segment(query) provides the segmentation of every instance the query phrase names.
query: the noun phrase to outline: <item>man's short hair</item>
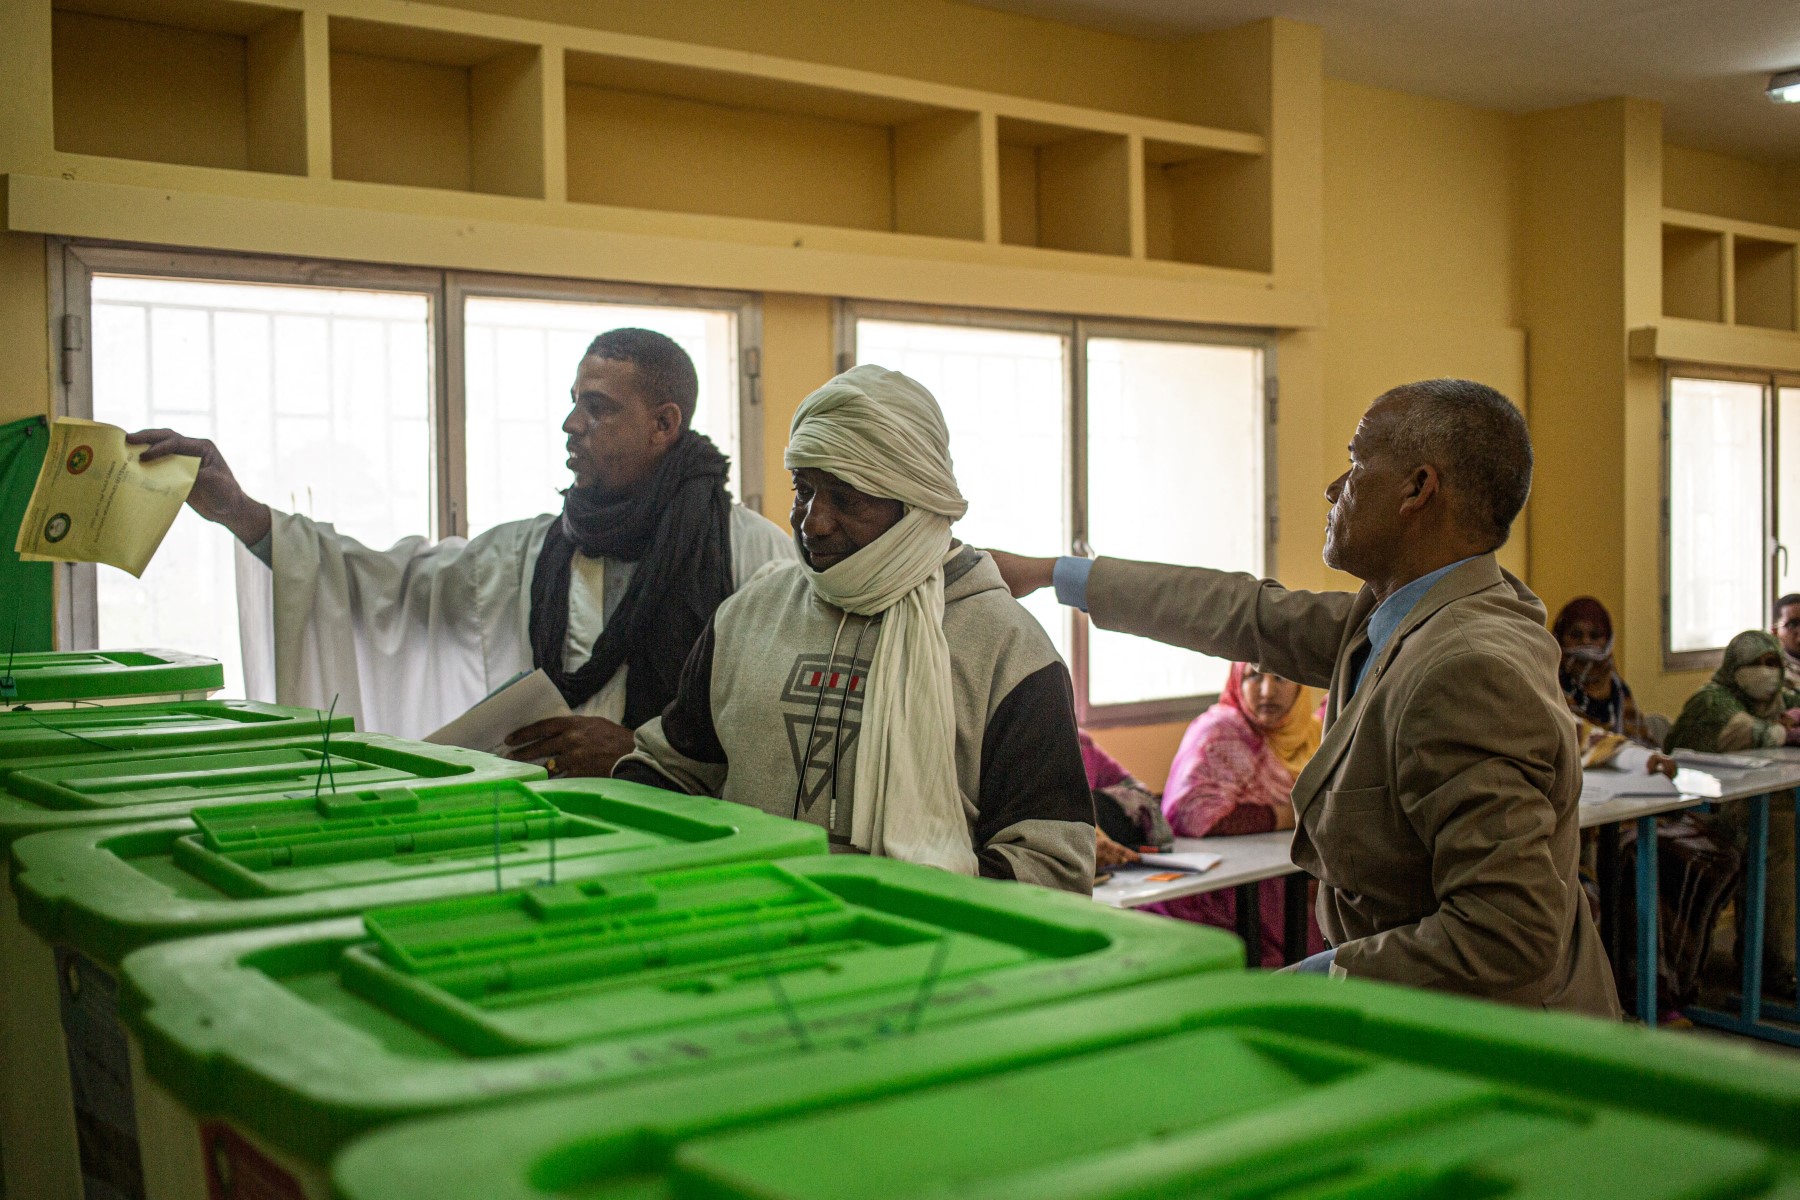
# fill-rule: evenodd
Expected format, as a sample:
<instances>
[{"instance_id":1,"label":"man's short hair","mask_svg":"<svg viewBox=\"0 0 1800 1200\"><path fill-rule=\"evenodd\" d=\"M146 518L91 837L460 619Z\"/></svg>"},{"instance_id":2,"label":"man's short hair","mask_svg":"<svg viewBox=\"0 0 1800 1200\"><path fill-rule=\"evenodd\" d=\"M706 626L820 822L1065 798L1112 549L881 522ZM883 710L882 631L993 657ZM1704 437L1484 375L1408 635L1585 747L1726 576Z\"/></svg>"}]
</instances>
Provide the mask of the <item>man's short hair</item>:
<instances>
[{"instance_id":1,"label":"man's short hair","mask_svg":"<svg viewBox=\"0 0 1800 1200\"><path fill-rule=\"evenodd\" d=\"M682 430L689 428L696 408L698 389L697 373L691 358L674 340L661 333L641 328L617 328L601 334L591 342L584 356L632 363L636 368L636 377L652 407L674 404L680 409Z\"/></svg>"},{"instance_id":2,"label":"man's short hair","mask_svg":"<svg viewBox=\"0 0 1800 1200\"><path fill-rule=\"evenodd\" d=\"M1775 619L1779 620L1783 609L1791 605L1800 605L1800 593L1790 593L1782 596L1774 603L1773 614Z\"/></svg>"},{"instance_id":3,"label":"man's short hair","mask_svg":"<svg viewBox=\"0 0 1800 1200\"><path fill-rule=\"evenodd\" d=\"M1407 461L1407 465L1426 464L1435 466L1463 507L1463 516L1473 529L1491 539L1493 549L1503 545L1530 492L1534 456L1524 415L1500 392L1484 384L1462 379L1434 379L1403 385L1384 394L1379 401L1405 401L1406 408L1387 422L1387 448Z\"/></svg>"}]
</instances>

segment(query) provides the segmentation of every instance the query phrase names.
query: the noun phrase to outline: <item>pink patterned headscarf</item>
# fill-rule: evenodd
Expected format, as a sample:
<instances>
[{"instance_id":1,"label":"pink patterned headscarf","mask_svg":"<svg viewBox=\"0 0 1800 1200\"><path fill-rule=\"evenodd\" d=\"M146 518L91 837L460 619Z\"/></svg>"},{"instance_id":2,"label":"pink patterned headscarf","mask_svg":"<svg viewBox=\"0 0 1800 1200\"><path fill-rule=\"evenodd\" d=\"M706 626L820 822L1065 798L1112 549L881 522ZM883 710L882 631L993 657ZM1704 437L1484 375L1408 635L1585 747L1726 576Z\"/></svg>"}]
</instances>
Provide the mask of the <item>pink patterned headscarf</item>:
<instances>
[{"instance_id":1,"label":"pink patterned headscarf","mask_svg":"<svg viewBox=\"0 0 1800 1200\"><path fill-rule=\"evenodd\" d=\"M1248 664L1234 663L1219 702L1195 719L1187 730L1173 762L1162 800L1164 814L1177 836L1205 837L1219 822L1244 805L1278 809L1289 804L1297 769L1317 746L1321 734L1315 689L1303 688L1278 727L1267 731L1249 719L1241 693Z\"/></svg>"}]
</instances>

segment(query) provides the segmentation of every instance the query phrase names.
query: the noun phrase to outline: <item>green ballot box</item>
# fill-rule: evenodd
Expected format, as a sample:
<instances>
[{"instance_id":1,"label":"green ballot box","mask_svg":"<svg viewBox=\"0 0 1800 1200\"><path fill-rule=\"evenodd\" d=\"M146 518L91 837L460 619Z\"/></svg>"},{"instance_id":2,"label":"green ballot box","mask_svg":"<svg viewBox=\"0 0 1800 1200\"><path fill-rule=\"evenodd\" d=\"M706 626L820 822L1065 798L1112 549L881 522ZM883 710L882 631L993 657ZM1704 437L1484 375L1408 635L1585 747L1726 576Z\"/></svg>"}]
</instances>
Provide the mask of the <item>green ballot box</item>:
<instances>
[{"instance_id":1,"label":"green ballot box","mask_svg":"<svg viewBox=\"0 0 1800 1200\"><path fill-rule=\"evenodd\" d=\"M202 700L223 687L223 669L217 660L176 651L155 649L17 653L0 660L0 710L29 705L32 709Z\"/></svg>"},{"instance_id":2,"label":"green ballot box","mask_svg":"<svg viewBox=\"0 0 1800 1200\"><path fill-rule=\"evenodd\" d=\"M359 1141L337 1159L333 1175L339 1200L667 1200L896 1200L947 1195L985 1200L1123 1200L1150 1197L1228 1197L1264 1200L1468 1200L1784 1198L1800 1193L1800 1065L1672 1034L1368 983L1247 972L1156 984L895 1039L722 1067L700 1082L672 1078L602 1093L581 1093L397 1126ZM202 1129L212 1176L282 1179L285 1173L228 1124Z\"/></svg>"},{"instance_id":3,"label":"green ballot box","mask_svg":"<svg viewBox=\"0 0 1800 1200\"><path fill-rule=\"evenodd\" d=\"M386 735L311 733L250 743L119 751L82 747L66 755L50 755L10 769L0 763L0 849L32 833L72 827L106 825L184 816L199 808L257 798L278 800L425 782L543 779L543 768L466 749L415 742Z\"/></svg>"},{"instance_id":4,"label":"green ballot box","mask_svg":"<svg viewBox=\"0 0 1800 1200\"><path fill-rule=\"evenodd\" d=\"M12 771L103 754L125 755L205 748L354 731L354 720L347 715L328 716L324 711L238 700L202 700L188 702L49 709L22 709L0 712L0 781Z\"/></svg>"},{"instance_id":5,"label":"green ballot box","mask_svg":"<svg viewBox=\"0 0 1800 1200\"><path fill-rule=\"evenodd\" d=\"M409 787L435 782L477 785L543 778L542 768L476 752L377 735L316 733L264 742L124 751L85 747L66 756L45 756L0 773L0 853L50 831L119 833L156 818L176 818L223 805L235 810L328 803L346 788ZM57 1155L51 1127L68 1132L67 1103L60 1112L52 1101L57 1079L67 1077L63 1032L72 1020L88 1019L58 1002L58 975L67 995L91 968L86 994L93 1003L114 986L106 968L61 946L53 947L23 925L10 871L0 889L0 1148L9 1197L80 1196L81 1178L64 1170L73 1154ZM155 921L172 922L171 910L194 906L194 897L182 894L184 882L171 866L168 898L159 915L130 905L116 913L119 923L140 938L157 936ZM79 873L61 879L61 885L79 892L96 878ZM39 874L43 887L53 887L48 874Z\"/></svg>"},{"instance_id":6,"label":"green ballot box","mask_svg":"<svg viewBox=\"0 0 1800 1200\"><path fill-rule=\"evenodd\" d=\"M354 731L354 721L347 715L330 717L320 711L243 701L195 700L160 704L112 704L96 706L35 708L30 706L0 712L0 786L13 771L50 767L105 755L113 757L172 753L191 749ZM0 869L4 866L6 835L0 835ZM0 1001L6 994L5 981L0 978ZM6 1063L0 1058L0 1074L5 1073ZM0 877L0 893L9 884ZM0 1174L0 1196L6 1194Z\"/></svg>"},{"instance_id":7,"label":"green ballot box","mask_svg":"<svg viewBox=\"0 0 1800 1200\"><path fill-rule=\"evenodd\" d=\"M131 1128L129 1077L106 1069L123 1043L113 1001L119 960L138 947L202 933L356 914L374 906L475 894L528 884L569 883L622 872L824 853L824 830L716 799L688 797L621 781L594 779L530 783L503 780L345 792L209 807L180 820L71 829L23 838L13 847L14 883L23 928L0 945L0 971L17 980L12 989L28 1026L12 1039L11 1065L28 1089L0 1084L0 1105L33 1153L15 1170L46 1194L80 1195L84 1172L97 1183L130 1191L136 1148L111 1130Z\"/></svg>"},{"instance_id":8,"label":"green ballot box","mask_svg":"<svg viewBox=\"0 0 1800 1200\"><path fill-rule=\"evenodd\" d=\"M1164 978L1238 969L1242 946L1223 932L1107 908L1082 897L969 877L885 859L838 855L624 876L381 910L348 920L217 935L152 946L125 959L121 1000L130 1037L112 1069L133 1088L147 1197L206 1195L220 1137L294 1184L293 1195L323 1196L328 1159L350 1136L399 1119L637 1080L679 1076L705 1091L714 1072L737 1060L806 1057L834 1046L908 1041L916 1031L977 1025L981 1017Z\"/></svg>"}]
</instances>

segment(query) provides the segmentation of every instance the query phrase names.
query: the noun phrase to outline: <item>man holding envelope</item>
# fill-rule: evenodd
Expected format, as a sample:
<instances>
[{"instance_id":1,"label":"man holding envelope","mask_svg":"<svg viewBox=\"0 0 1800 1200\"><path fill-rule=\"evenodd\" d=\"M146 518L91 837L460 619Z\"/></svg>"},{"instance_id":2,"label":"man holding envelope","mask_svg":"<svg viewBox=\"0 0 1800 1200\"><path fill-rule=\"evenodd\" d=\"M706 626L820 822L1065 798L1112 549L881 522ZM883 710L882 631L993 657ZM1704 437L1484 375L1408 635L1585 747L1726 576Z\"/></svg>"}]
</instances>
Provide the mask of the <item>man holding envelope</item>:
<instances>
[{"instance_id":1,"label":"man holding envelope","mask_svg":"<svg viewBox=\"0 0 1800 1200\"><path fill-rule=\"evenodd\" d=\"M733 503L725 487L727 459L690 425L699 389L695 367L675 341L649 330L617 328L596 338L578 365L565 431L573 483L561 511L491 528L472 540L407 538L388 550L375 550L305 517L276 511L245 494L214 444L161 429L132 434L148 463L168 454L196 454L201 464L189 504L202 516L225 526L273 572L273 634L277 700L350 711L365 729L422 737L462 713L486 695L534 666L547 673L575 715L528 724L511 737L517 757L543 760L557 775L605 775L632 746L632 729L659 713L674 695L683 661L719 603L767 562L794 558L792 540L771 522Z\"/></svg>"}]
</instances>

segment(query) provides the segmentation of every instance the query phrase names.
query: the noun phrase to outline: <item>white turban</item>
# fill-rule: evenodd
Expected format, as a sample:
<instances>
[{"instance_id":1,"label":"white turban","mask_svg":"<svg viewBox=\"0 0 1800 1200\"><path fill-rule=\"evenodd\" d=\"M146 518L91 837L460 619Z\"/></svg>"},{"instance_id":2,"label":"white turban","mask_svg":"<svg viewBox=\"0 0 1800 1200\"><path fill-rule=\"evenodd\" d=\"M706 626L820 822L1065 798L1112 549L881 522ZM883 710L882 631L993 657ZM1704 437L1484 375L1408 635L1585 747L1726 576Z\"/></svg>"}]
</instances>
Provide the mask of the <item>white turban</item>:
<instances>
[{"instance_id":1,"label":"white turban","mask_svg":"<svg viewBox=\"0 0 1800 1200\"><path fill-rule=\"evenodd\" d=\"M841 374L805 398L794 416L784 461L788 470L816 467L869 495L900 500L907 509L898 523L868 545L823 572L807 571L817 595L839 608L865 616L885 613L872 660L856 769L852 844L866 851L975 875L977 865L955 766L956 730L948 645L944 633L944 564L950 551L950 526L968 508L955 480L944 416L932 395L913 379L877 366L863 365Z\"/></svg>"}]
</instances>

